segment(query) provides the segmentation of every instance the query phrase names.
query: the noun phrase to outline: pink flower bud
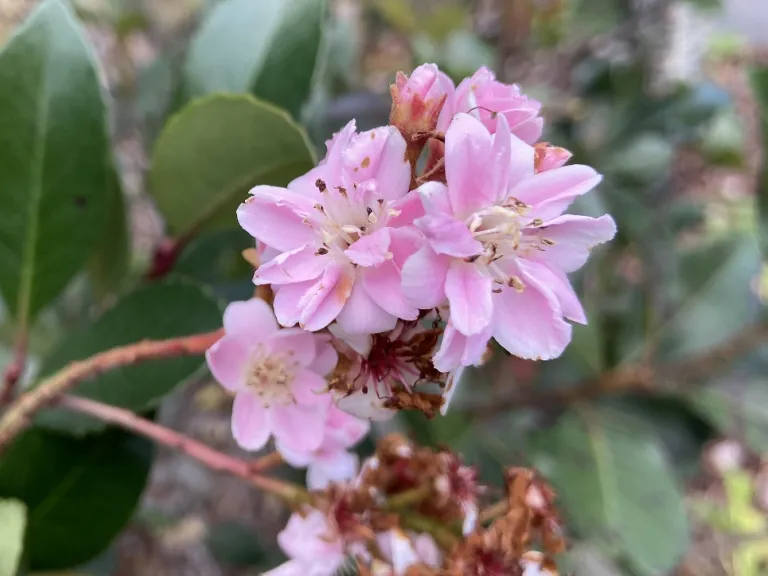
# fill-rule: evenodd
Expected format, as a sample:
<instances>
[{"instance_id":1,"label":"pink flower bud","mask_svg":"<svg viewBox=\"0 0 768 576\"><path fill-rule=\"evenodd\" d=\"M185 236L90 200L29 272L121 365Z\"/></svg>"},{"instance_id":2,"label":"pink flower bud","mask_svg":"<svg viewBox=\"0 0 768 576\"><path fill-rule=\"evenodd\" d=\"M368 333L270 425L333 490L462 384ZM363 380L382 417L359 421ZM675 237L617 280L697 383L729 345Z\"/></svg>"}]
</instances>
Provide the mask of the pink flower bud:
<instances>
[{"instance_id":1,"label":"pink flower bud","mask_svg":"<svg viewBox=\"0 0 768 576\"><path fill-rule=\"evenodd\" d=\"M393 101L390 118L390 123L396 126L405 134L431 131L435 129L440 112L447 98L453 91L454 87L452 81L433 64L423 64L414 70L410 77L401 72L397 74L396 82L390 88Z\"/></svg>"},{"instance_id":2,"label":"pink flower bud","mask_svg":"<svg viewBox=\"0 0 768 576\"><path fill-rule=\"evenodd\" d=\"M561 167L567 163L572 156L571 152L564 148L553 146L545 142L541 142L534 145L535 155L535 169L536 173L543 172Z\"/></svg>"}]
</instances>

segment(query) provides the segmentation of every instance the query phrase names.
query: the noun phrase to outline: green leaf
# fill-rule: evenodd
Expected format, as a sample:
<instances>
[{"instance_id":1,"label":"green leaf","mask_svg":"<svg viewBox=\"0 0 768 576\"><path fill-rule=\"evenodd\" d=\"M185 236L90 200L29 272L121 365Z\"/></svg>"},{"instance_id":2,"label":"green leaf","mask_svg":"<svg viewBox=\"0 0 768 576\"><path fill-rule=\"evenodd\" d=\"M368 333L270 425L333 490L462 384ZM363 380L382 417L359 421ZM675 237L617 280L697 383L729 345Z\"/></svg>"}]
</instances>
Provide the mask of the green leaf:
<instances>
[{"instance_id":1,"label":"green leaf","mask_svg":"<svg viewBox=\"0 0 768 576\"><path fill-rule=\"evenodd\" d=\"M158 139L154 152L149 177L151 192L172 233L183 236L211 227L232 227L236 225L235 209L246 197L249 189L257 184L284 185L313 167L313 160L308 141L303 131L286 113L267 103L261 102L247 95L215 95L194 101L171 119Z\"/></svg>"},{"instance_id":2,"label":"green leaf","mask_svg":"<svg viewBox=\"0 0 768 576\"><path fill-rule=\"evenodd\" d=\"M0 504L0 576L15 576L21 556L27 519L27 511L24 503L13 499L1 499Z\"/></svg>"},{"instance_id":3,"label":"green leaf","mask_svg":"<svg viewBox=\"0 0 768 576\"><path fill-rule=\"evenodd\" d=\"M0 219L0 291L23 330L33 316L54 298L86 262L99 236L108 205L106 156L108 147L105 114L94 59L69 8L61 0L47 0L30 18L0 53Z\"/></svg>"},{"instance_id":4,"label":"green leaf","mask_svg":"<svg viewBox=\"0 0 768 576\"><path fill-rule=\"evenodd\" d=\"M297 117L303 103L308 99L321 42L325 11L325 0L283 0L279 2L244 0L225 0L213 8L191 43L184 73L188 98L192 98L216 92L249 92L283 107Z\"/></svg>"},{"instance_id":5,"label":"green leaf","mask_svg":"<svg viewBox=\"0 0 768 576\"><path fill-rule=\"evenodd\" d=\"M221 323L221 312L218 302L207 289L189 280L172 278L164 281L145 285L128 294L92 324L69 335L43 362L42 375L49 375L73 361L86 358L107 349L147 339L164 339L215 330ZM75 391L77 395L140 412L156 407L165 395L200 371L204 364L202 357L179 357L144 362L103 373L80 384ZM37 422L47 427L79 435L104 429L104 423L86 416L61 409L52 409L39 413Z\"/></svg>"},{"instance_id":6,"label":"green leaf","mask_svg":"<svg viewBox=\"0 0 768 576\"><path fill-rule=\"evenodd\" d=\"M17 438L0 459L0 497L16 498L24 502L28 510L28 521L25 556L31 570L53 570L73 567L88 561L105 549L131 517L146 483L152 459L152 446L148 441L117 431L110 431L102 435L80 440L35 429Z\"/></svg>"},{"instance_id":7,"label":"green leaf","mask_svg":"<svg viewBox=\"0 0 768 576\"><path fill-rule=\"evenodd\" d=\"M250 299L255 289L252 282L253 268L242 256L242 250L254 247L254 240L239 227L234 229L209 232L198 237L186 247L175 263L174 272L194 279L211 287L217 295L229 301Z\"/></svg>"},{"instance_id":8,"label":"green leaf","mask_svg":"<svg viewBox=\"0 0 768 576\"><path fill-rule=\"evenodd\" d=\"M758 453L763 453L768 442L768 385L765 380L738 377L697 391L689 396L690 405L724 435L742 438L747 445Z\"/></svg>"},{"instance_id":9,"label":"green leaf","mask_svg":"<svg viewBox=\"0 0 768 576\"><path fill-rule=\"evenodd\" d=\"M116 168L112 163L109 167L110 179L107 186L110 202L109 210L104 221L100 240L91 256L89 264L89 272L92 288L97 298L102 299L116 289L128 271L130 263L130 233L127 222L125 202L119 176Z\"/></svg>"},{"instance_id":10,"label":"green leaf","mask_svg":"<svg viewBox=\"0 0 768 576\"><path fill-rule=\"evenodd\" d=\"M663 573L673 567L685 551L688 543L687 523L682 494L676 484L674 475L666 460L659 441L652 430L628 415L605 407L584 406L566 413L554 427L542 433L540 440L541 453L536 454L536 465L553 483L558 491L560 503L569 519L569 526L582 536L626 557L637 570L649 574Z\"/></svg>"}]
</instances>

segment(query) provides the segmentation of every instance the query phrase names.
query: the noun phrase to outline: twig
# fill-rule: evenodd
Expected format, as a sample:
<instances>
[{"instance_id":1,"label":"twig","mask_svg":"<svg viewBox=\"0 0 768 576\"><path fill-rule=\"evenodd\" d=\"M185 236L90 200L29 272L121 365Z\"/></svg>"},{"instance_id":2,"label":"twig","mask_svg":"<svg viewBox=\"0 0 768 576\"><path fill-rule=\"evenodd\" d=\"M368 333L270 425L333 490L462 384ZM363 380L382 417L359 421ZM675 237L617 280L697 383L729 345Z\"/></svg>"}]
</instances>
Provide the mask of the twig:
<instances>
[{"instance_id":1,"label":"twig","mask_svg":"<svg viewBox=\"0 0 768 576\"><path fill-rule=\"evenodd\" d=\"M491 405L477 407L469 410L475 417L483 418L497 415L519 407L553 408L606 395L627 392L645 393L652 392L679 392L692 383L712 376L747 351L753 349L768 338L768 324L756 324L746 328L724 343L705 352L682 361L658 367L648 366L642 364L619 367L570 387L538 393L519 393L514 396L496 401Z\"/></svg>"},{"instance_id":2,"label":"twig","mask_svg":"<svg viewBox=\"0 0 768 576\"><path fill-rule=\"evenodd\" d=\"M16 435L23 430L32 417L40 408L71 389L80 382L92 376L120 366L129 365L146 360L201 354L224 334L222 329L213 332L159 341L143 341L105 351L81 361L74 362L45 380L36 387L20 397L10 406L0 422L0 453Z\"/></svg>"},{"instance_id":3,"label":"twig","mask_svg":"<svg viewBox=\"0 0 768 576\"><path fill-rule=\"evenodd\" d=\"M101 403L85 398L74 396L62 396L55 401L57 405L121 427L185 454L195 459L214 470L228 473L245 480L254 486L275 495L292 504L308 501L309 493L299 486L257 474L252 463L238 459L218 451L200 442L160 425L136 415L128 410Z\"/></svg>"},{"instance_id":4,"label":"twig","mask_svg":"<svg viewBox=\"0 0 768 576\"><path fill-rule=\"evenodd\" d=\"M16 345L13 359L6 369L3 375L2 390L0 390L0 406L4 406L10 403L15 396L16 386L24 372L26 363L28 340L28 333L24 331L19 334Z\"/></svg>"}]
</instances>

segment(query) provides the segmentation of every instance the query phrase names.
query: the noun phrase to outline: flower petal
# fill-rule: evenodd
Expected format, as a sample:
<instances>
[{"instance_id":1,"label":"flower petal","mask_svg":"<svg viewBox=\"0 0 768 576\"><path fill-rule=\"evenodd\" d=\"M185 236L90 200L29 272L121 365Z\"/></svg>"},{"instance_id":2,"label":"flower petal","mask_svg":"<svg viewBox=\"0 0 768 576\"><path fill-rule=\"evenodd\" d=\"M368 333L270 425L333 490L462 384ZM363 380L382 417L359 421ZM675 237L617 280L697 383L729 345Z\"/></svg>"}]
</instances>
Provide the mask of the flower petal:
<instances>
[{"instance_id":1,"label":"flower petal","mask_svg":"<svg viewBox=\"0 0 768 576\"><path fill-rule=\"evenodd\" d=\"M337 323L333 323L327 328L333 337L345 343L356 352L363 357L367 357L370 352L372 344L372 338L370 333L350 333L345 330Z\"/></svg>"},{"instance_id":2,"label":"flower petal","mask_svg":"<svg viewBox=\"0 0 768 576\"><path fill-rule=\"evenodd\" d=\"M308 369L304 369L297 374L291 384L291 391L294 398L297 403L303 406L319 406L327 409L331 402L330 396L327 392L327 382L323 377Z\"/></svg>"},{"instance_id":3,"label":"flower petal","mask_svg":"<svg viewBox=\"0 0 768 576\"><path fill-rule=\"evenodd\" d=\"M298 404L290 404L288 405L275 405L271 407L273 427L273 434L290 449L298 451L309 451L317 449L322 443L325 418L325 409L317 407L311 407Z\"/></svg>"},{"instance_id":4,"label":"flower petal","mask_svg":"<svg viewBox=\"0 0 768 576\"><path fill-rule=\"evenodd\" d=\"M304 295L297 305L302 309L300 320L302 328L311 331L319 330L325 327L336 318L349 298L354 281L353 277L348 271L337 265L332 265L325 269L321 277Z\"/></svg>"},{"instance_id":5,"label":"flower petal","mask_svg":"<svg viewBox=\"0 0 768 576\"><path fill-rule=\"evenodd\" d=\"M363 236L349 247L344 253L353 263L364 267L368 267L383 263L392 255L389 252L390 239L389 228L383 228L364 236Z\"/></svg>"},{"instance_id":6,"label":"flower petal","mask_svg":"<svg viewBox=\"0 0 768 576\"><path fill-rule=\"evenodd\" d=\"M331 483L337 483L352 479L356 476L359 464L359 459L357 455L343 450L339 450L328 455L324 455L309 464L306 477L307 487L311 490L320 490L325 488Z\"/></svg>"},{"instance_id":7,"label":"flower petal","mask_svg":"<svg viewBox=\"0 0 768 576\"><path fill-rule=\"evenodd\" d=\"M270 186L258 186L251 191L252 196L237 209L237 217L241 227L258 240L281 251L288 251L310 243L317 237L312 227L302 222L304 218L312 217L314 203L311 198L299 195L287 189Z\"/></svg>"},{"instance_id":8,"label":"flower petal","mask_svg":"<svg viewBox=\"0 0 768 576\"><path fill-rule=\"evenodd\" d=\"M297 328L285 328L275 333L269 340L269 348L272 353L288 356L300 366L305 367L312 363L315 358L315 349L314 334Z\"/></svg>"},{"instance_id":9,"label":"flower petal","mask_svg":"<svg viewBox=\"0 0 768 576\"><path fill-rule=\"evenodd\" d=\"M246 301L239 301L231 302L225 310L223 317L223 323L226 333L237 337L248 343L257 343L263 341L279 329L273 311L266 302L258 298L253 298Z\"/></svg>"},{"instance_id":10,"label":"flower petal","mask_svg":"<svg viewBox=\"0 0 768 576\"><path fill-rule=\"evenodd\" d=\"M248 391L243 391L236 395L233 403L232 424L232 432L236 441L243 449L253 451L260 450L266 445L273 427L271 411L265 408L260 400Z\"/></svg>"},{"instance_id":11,"label":"flower petal","mask_svg":"<svg viewBox=\"0 0 768 576\"><path fill-rule=\"evenodd\" d=\"M394 210L394 215L390 216L386 223L388 227L393 228L402 228L400 227L411 225L416 218L422 217L425 213L420 195L414 190L389 204L389 209Z\"/></svg>"},{"instance_id":12,"label":"flower petal","mask_svg":"<svg viewBox=\"0 0 768 576\"><path fill-rule=\"evenodd\" d=\"M558 269L552 268L546 264L541 262L525 261L519 261L519 265L550 289L559 302L563 316L569 320L582 324L587 324L587 318L578 296L573 289L565 273Z\"/></svg>"},{"instance_id":13,"label":"flower petal","mask_svg":"<svg viewBox=\"0 0 768 576\"><path fill-rule=\"evenodd\" d=\"M390 260L374 268L369 268L361 271L361 280L362 286L370 298L381 308L386 312L398 318L406 320L417 320L420 311L406 299L402 291L400 271L394 262Z\"/></svg>"},{"instance_id":14,"label":"flower petal","mask_svg":"<svg viewBox=\"0 0 768 576\"><path fill-rule=\"evenodd\" d=\"M366 394L361 391L356 391L350 394L338 393L334 394L337 407L347 413L366 420L373 421L384 421L389 420L398 412L384 406L386 399L378 397L373 390L369 390Z\"/></svg>"},{"instance_id":15,"label":"flower petal","mask_svg":"<svg viewBox=\"0 0 768 576\"><path fill-rule=\"evenodd\" d=\"M243 376L250 357L249 347L245 342L231 335L225 335L210 347L206 352L206 358L208 366L215 379L228 390L235 392L240 389L243 382Z\"/></svg>"},{"instance_id":16,"label":"flower petal","mask_svg":"<svg viewBox=\"0 0 768 576\"><path fill-rule=\"evenodd\" d=\"M331 344L331 339L329 334L315 334L315 357L312 363L309 367L312 371L324 376L330 374L336 366L338 361L338 354Z\"/></svg>"},{"instance_id":17,"label":"flower petal","mask_svg":"<svg viewBox=\"0 0 768 576\"><path fill-rule=\"evenodd\" d=\"M435 368L440 372L447 373L456 368L482 364L482 360L487 348L492 332L491 324L478 334L466 336L457 331L450 320L445 329L440 347L433 360Z\"/></svg>"},{"instance_id":18,"label":"flower petal","mask_svg":"<svg viewBox=\"0 0 768 576\"><path fill-rule=\"evenodd\" d=\"M424 235L427 241L435 252L460 258L464 258L480 254L483 250L482 244L474 238L472 234L464 223L450 216L442 215L428 215L416 220L414 224Z\"/></svg>"},{"instance_id":19,"label":"flower petal","mask_svg":"<svg viewBox=\"0 0 768 576\"><path fill-rule=\"evenodd\" d=\"M541 245L540 249L532 250L525 257L534 260L545 262L554 268L558 268L566 272L573 272L585 264L593 247L610 240L616 235L616 224L609 215L604 215L598 218L574 215L563 215L548 222L542 228L526 229L525 237L535 237L549 240L546 244Z\"/></svg>"},{"instance_id":20,"label":"flower petal","mask_svg":"<svg viewBox=\"0 0 768 576\"><path fill-rule=\"evenodd\" d=\"M480 121L467 114L456 114L447 131L445 138L445 167L449 198L455 216L462 219L489 203L489 191L483 189L487 179L482 175L492 151L492 136Z\"/></svg>"},{"instance_id":21,"label":"flower petal","mask_svg":"<svg viewBox=\"0 0 768 576\"><path fill-rule=\"evenodd\" d=\"M491 298L492 282L490 278L483 275L475 264L461 261L454 260L449 267L446 277L445 290L450 306L451 321L458 331L467 336L479 333L490 324L493 311L493 303Z\"/></svg>"},{"instance_id":22,"label":"flower petal","mask_svg":"<svg viewBox=\"0 0 768 576\"><path fill-rule=\"evenodd\" d=\"M560 356L571 339L571 326L563 320L561 308L554 294L532 276L519 269L519 274L525 286L521 293L510 287L494 295L494 337L499 344L512 354L525 359L547 360Z\"/></svg>"},{"instance_id":23,"label":"flower petal","mask_svg":"<svg viewBox=\"0 0 768 576\"><path fill-rule=\"evenodd\" d=\"M441 182L431 181L423 184L415 190L419 195L425 214L453 216L453 212L448 193L448 187Z\"/></svg>"},{"instance_id":24,"label":"flower petal","mask_svg":"<svg viewBox=\"0 0 768 576\"><path fill-rule=\"evenodd\" d=\"M446 384L443 390L443 402L440 409L441 415L446 415L450 404L455 393L459 386L463 381L464 368L460 367L450 372L446 380Z\"/></svg>"},{"instance_id":25,"label":"flower petal","mask_svg":"<svg viewBox=\"0 0 768 576\"><path fill-rule=\"evenodd\" d=\"M393 329L397 320L395 316L387 312L370 297L360 281L356 281L353 286L351 293L343 308L336 318L336 322L342 330L350 334L373 334Z\"/></svg>"},{"instance_id":26,"label":"flower petal","mask_svg":"<svg viewBox=\"0 0 768 576\"><path fill-rule=\"evenodd\" d=\"M305 294L317 283L314 281L307 281L305 282L276 286L275 295L273 304L275 315L280 325L288 327L293 326L299 322L302 310L300 303Z\"/></svg>"},{"instance_id":27,"label":"flower petal","mask_svg":"<svg viewBox=\"0 0 768 576\"><path fill-rule=\"evenodd\" d=\"M368 421L359 418L341 410L332 404L329 409L326 424L326 432L323 444L323 450L335 451L343 449L347 449L355 445L367 434L370 429L370 425Z\"/></svg>"},{"instance_id":28,"label":"flower petal","mask_svg":"<svg viewBox=\"0 0 768 576\"><path fill-rule=\"evenodd\" d=\"M421 309L433 309L443 303L446 298L444 284L450 262L449 257L434 252L430 246L426 245L406 260L401 273L402 291L412 304Z\"/></svg>"},{"instance_id":29,"label":"flower petal","mask_svg":"<svg viewBox=\"0 0 768 576\"><path fill-rule=\"evenodd\" d=\"M533 207L528 215L532 218L539 218L545 221L560 215L573 201L577 197L588 192L598 184L602 177L592 168L582 165L570 165L537 174L531 178L524 180L512 188L509 195Z\"/></svg>"},{"instance_id":30,"label":"flower petal","mask_svg":"<svg viewBox=\"0 0 768 576\"><path fill-rule=\"evenodd\" d=\"M327 255L319 255L313 245L305 245L297 249L282 253L267 263L261 265L255 272L253 280L255 285L270 284L285 284L301 282L312 280L320 276L330 260Z\"/></svg>"},{"instance_id":31,"label":"flower petal","mask_svg":"<svg viewBox=\"0 0 768 576\"><path fill-rule=\"evenodd\" d=\"M392 261L401 269L408 258L418 250L424 243L424 239L421 233L413 226L408 226L400 228L389 228L391 241L389 249L393 256Z\"/></svg>"}]
</instances>

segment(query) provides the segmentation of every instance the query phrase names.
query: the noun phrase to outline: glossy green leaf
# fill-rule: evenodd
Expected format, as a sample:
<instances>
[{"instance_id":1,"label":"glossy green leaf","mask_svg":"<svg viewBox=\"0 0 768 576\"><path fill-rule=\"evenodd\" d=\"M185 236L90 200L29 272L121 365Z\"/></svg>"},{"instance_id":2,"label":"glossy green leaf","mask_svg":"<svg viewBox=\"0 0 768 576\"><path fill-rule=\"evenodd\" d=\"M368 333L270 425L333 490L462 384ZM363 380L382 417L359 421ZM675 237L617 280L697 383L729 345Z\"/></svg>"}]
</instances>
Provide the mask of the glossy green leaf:
<instances>
[{"instance_id":1,"label":"glossy green leaf","mask_svg":"<svg viewBox=\"0 0 768 576\"><path fill-rule=\"evenodd\" d=\"M42 375L48 375L72 362L111 348L147 339L163 339L216 330L221 324L221 311L219 303L205 287L186 279L172 278L143 286L125 296L92 324L69 335L43 362ZM188 356L149 361L106 372L81 383L74 393L96 400L140 412L156 407L165 395L200 371L204 364L204 358ZM62 409L51 409L39 413L37 422L47 427L76 434L83 434L105 428L103 422Z\"/></svg>"},{"instance_id":2,"label":"glossy green leaf","mask_svg":"<svg viewBox=\"0 0 768 576\"><path fill-rule=\"evenodd\" d=\"M760 244L763 255L768 253L768 164L765 160L768 148L768 66L760 66L751 71L750 78L760 118L763 143L763 155L762 170L759 183L757 200L759 212L760 234Z\"/></svg>"},{"instance_id":3,"label":"glossy green leaf","mask_svg":"<svg viewBox=\"0 0 768 576\"><path fill-rule=\"evenodd\" d=\"M148 441L115 430L98 436L80 440L35 429L22 434L0 457L0 497L19 499L27 505L28 517L25 557L31 570L50 570L74 567L91 559L104 550L130 519L145 485L152 460L152 446Z\"/></svg>"},{"instance_id":4,"label":"glossy green leaf","mask_svg":"<svg viewBox=\"0 0 768 576\"><path fill-rule=\"evenodd\" d=\"M99 236L108 205L106 156L108 148L104 106L93 56L69 8L60 0L47 0L19 30L0 53L0 221L0 291L21 326L25 326L34 315L54 298L86 262Z\"/></svg>"},{"instance_id":5,"label":"glossy green leaf","mask_svg":"<svg viewBox=\"0 0 768 576\"><path fill-rule=\"evenodd\" d=\"M150 190L172 233L178 235L187 235L208 227L236 227L235 209L247 196L248 189L258 184L283 185L312 168L313 159L305 133L286 113L271 105L246 95L214 95L193 102L171 119L158 139L154 152L149 176Z\"/></svg>"},{"instance_id":6,"label":"glossy green leaf","mask_svg":"<svg viewBox=\"0 0 768 576\"><path fill-rule=\"evenodd\" d=\"M313 74L320 49L325 12L325 0L284 0L277 2L266 0L225 0L213 8L191 43L185 69L187 97L193 98L215 92L248 92L285 108L296 117L310 93Z\"/></svg>"},{"instance_id":7,"label":"glossy green leaf","mask_svg":"<svg viewBox=\"0 0 768 576\"><path fill-rule=\"evenodd\" d=\"M675 566L685 551L688 543L687 523L682 494L676 483L674 474L666 460L659 440L651 429L628 415L610 408L584 406L566 413L554 427L542 433L540 453L536 454L536 464L545 476L552 481L558 491L560 504L569 521L569 526L582 537L600 543L602 547L626 558L634 568L645 574L663 573Z\"/></svg>"},{"instance_id":8,"label":"glossy green leaf","mask_svg":"<svg viewBox=\"0 0 768 576\"><path fill-rule=\"evenodd\" d=\"M747 379L739 377L728 381L721 382L691 394L689 399L693 408L716 427L723 435L742 438L747 445L758 454L763 453L768 445L768 383L762 379Z\"/></svg>"},{"instance_id":9,"label":"glossy green leaf","mask_svg":"<svg viewBox=\"0 0 768 576\"><path fill-rule=\"evenodd\" d=\"M108 213L103 223L100 240L91 256L88 269L93 291L97 298L101 299L114 291L128 272L130 261L130 233L127 220L125 200L120 182L120 178L115 167L109 165L110 177L107 189L110 196L110 203Z\"/></svg>"},{"instance_id":10,"label":"glossy green leaf","mask_svg":"<svg viewBox=\"0 0 768 576\"><path fill-rule=\"evenodd\" d=\"M27 511L24 503L14 499L0 499L0 576L15 576L17 571L23 548L23 544L27 519Z\"/></svg>"}]
</instances>

